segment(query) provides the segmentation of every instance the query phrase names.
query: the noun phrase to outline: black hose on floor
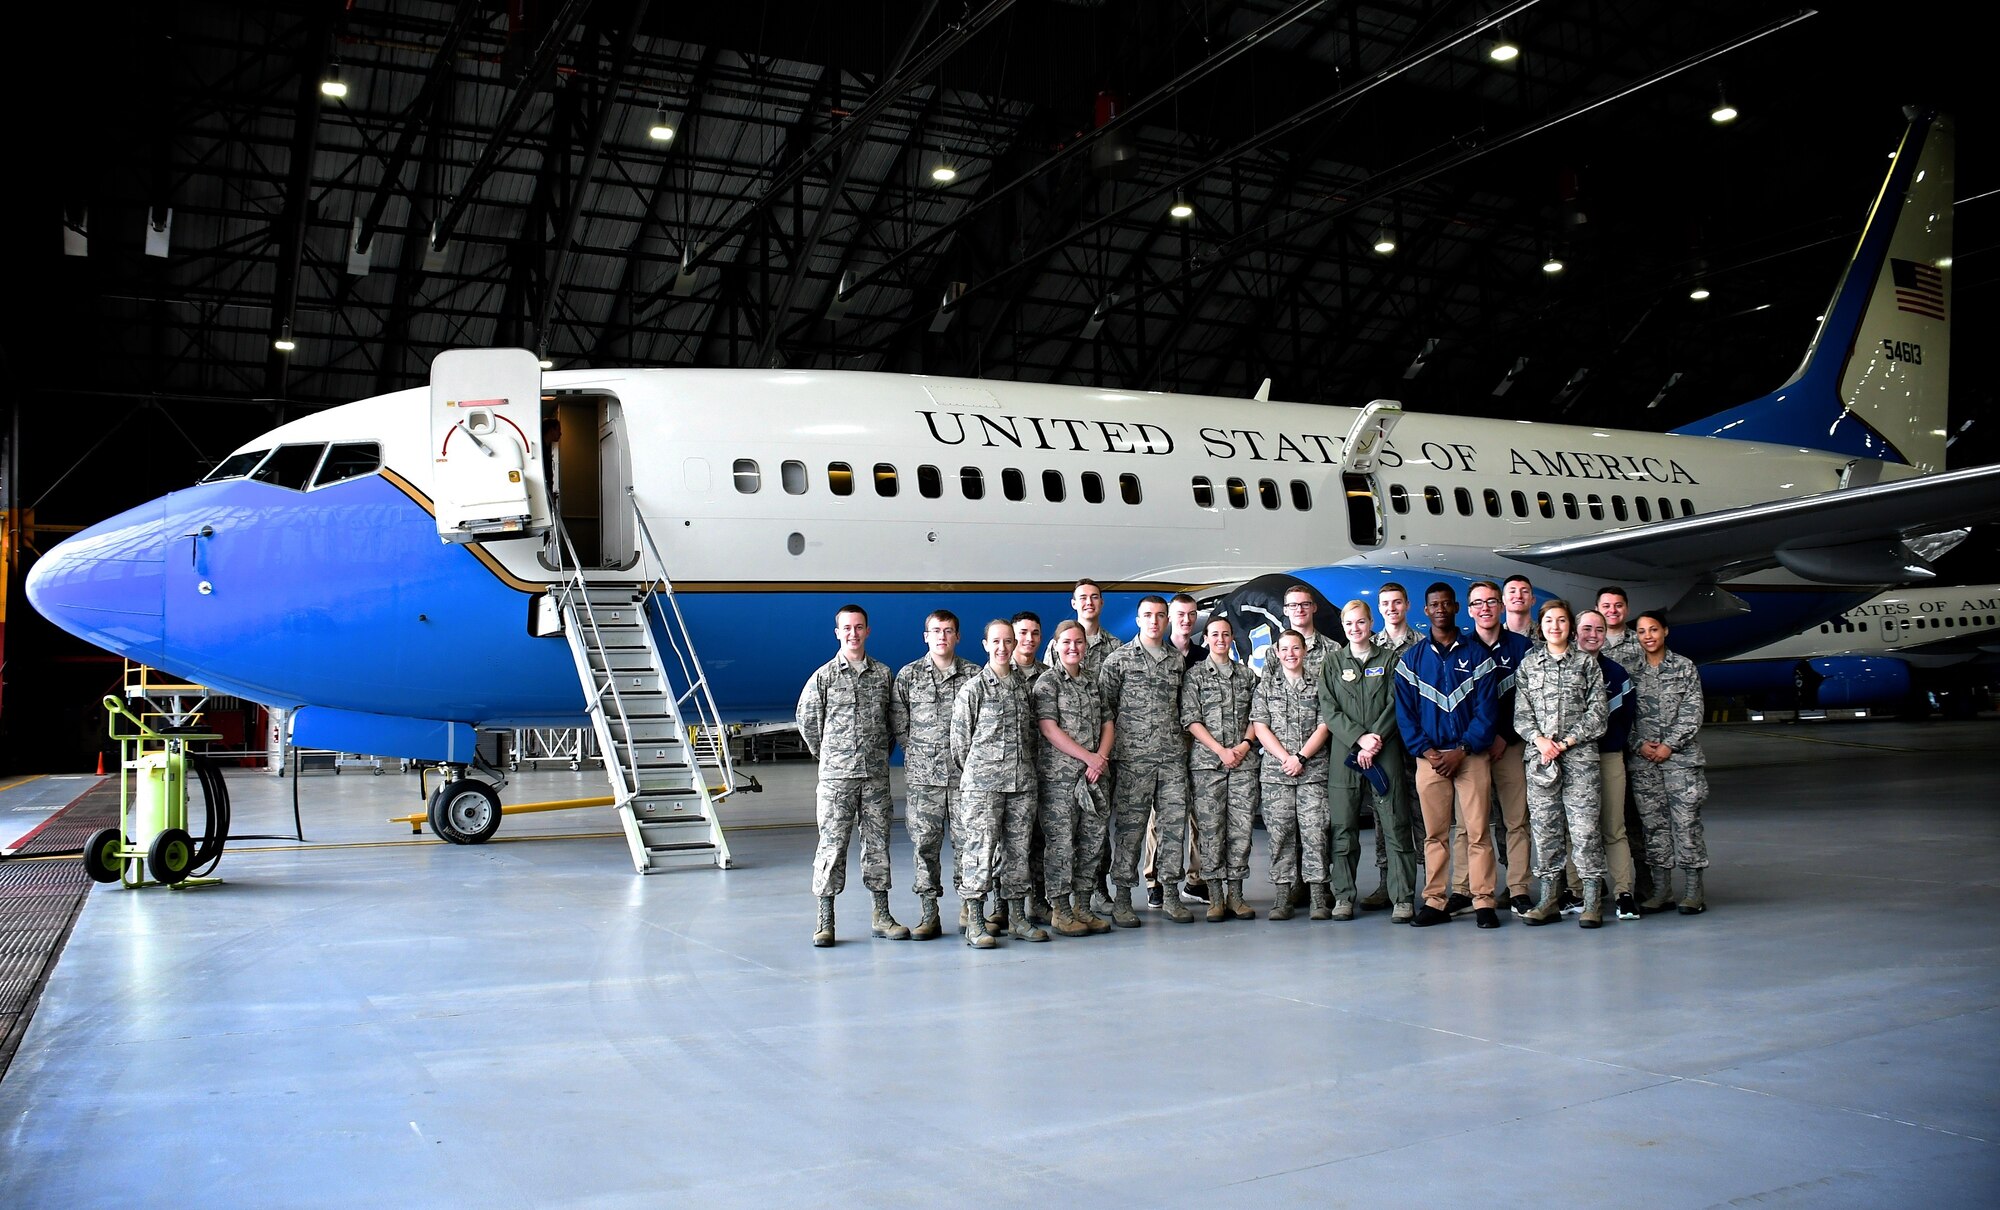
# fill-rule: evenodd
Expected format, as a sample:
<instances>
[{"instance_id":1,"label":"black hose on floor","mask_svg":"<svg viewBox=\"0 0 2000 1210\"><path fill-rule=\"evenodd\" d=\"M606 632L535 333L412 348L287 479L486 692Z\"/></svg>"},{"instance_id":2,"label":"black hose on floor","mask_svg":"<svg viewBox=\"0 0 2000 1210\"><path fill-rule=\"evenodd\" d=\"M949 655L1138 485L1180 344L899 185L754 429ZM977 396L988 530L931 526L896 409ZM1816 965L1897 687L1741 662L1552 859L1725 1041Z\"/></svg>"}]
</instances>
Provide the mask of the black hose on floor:
<instances>
[{"instance_id":1,"label":"black hose on floor","mask_svg":"<svg viewBox=\"0 0 2000 1210\"><path fill-rule=\"evenodd\" d=\"M186 757L187 766L194 772L202 789L206 818L204 833L197 841L195 853L188 877L207 875L219 862L229 837L231 809L228 787L219 767L207 756L190 751Z\"/></svg>"}]
</instances>

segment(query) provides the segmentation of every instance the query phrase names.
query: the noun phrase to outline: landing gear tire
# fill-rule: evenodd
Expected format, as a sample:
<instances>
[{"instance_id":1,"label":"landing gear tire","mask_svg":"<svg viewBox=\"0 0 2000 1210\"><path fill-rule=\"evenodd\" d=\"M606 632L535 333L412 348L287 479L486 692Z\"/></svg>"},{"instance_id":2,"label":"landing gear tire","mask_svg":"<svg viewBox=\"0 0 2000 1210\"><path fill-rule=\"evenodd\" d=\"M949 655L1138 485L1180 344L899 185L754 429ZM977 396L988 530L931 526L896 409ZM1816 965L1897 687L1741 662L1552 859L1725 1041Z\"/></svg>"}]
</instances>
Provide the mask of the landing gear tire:
<instances>
[{"instance_id":1,"label":"landing gear tire","mask_svg":"<svg viewBox=\"0 0 2000 1210\"><path fill-rule=\"evenodd\" d=\"M476 779L463 778L446 783L433 794L428 808L428 819L433 833L452 844L477 844L485 842L497 831L503 818L498 794L492 786Z\"/></svg>"},{"instance_id":2,"label":"landing gear tire","mask_svg":"<svg viewBox=\"0 0 2000 1210\"><path fill-rule=\"evenodd\" d=\"M107 883L120 881L122 860L118 855L125 845L125 838L117 827L109 827L95 832L86 843L83 852L83 863L87 874L94 882Z\"/></svg>"},{"instance_id":3,"label":"landing gear tire","mask_svg":"<svg viewBox=\"0 0 2000 1210\"><path fill-rule=\"evenodd\" d=\"M175 885L186 879L194 861L194 846L188 833L181 829L172 828L163 830L155 839L148 851L148 870L154 881L167 885Z\"/></svg>"}]
</instances>

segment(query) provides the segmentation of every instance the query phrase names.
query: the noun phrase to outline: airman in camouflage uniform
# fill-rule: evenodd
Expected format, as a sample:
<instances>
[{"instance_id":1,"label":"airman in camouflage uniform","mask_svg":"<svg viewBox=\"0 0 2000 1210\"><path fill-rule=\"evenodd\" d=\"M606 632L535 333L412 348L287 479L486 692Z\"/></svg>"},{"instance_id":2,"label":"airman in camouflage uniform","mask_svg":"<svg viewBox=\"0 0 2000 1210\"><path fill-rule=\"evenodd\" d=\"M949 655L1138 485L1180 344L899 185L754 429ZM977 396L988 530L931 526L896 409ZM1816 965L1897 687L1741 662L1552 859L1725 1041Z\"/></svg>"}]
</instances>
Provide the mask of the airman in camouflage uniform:
<instances>
[{"instance_id":1,"label":"airman in camouflage uniform","mask_svg":"<svg viewBox=\"0 0 2000 1210\"><path fill-rule=\"evenodd\" d=\"M1011 906L1011 936L1028 941L1048 941L1048 934L1027 921L1024 902L1028 884L1027 848L1038 788L1034 760L1036 728L1022 679L1011 670L1015 644L1011 623L996 619L988 624L984 643L990 662L962 687L952 707L951 752L961 767L960 796L964 817L960 855L961 895L975 906L967 913L966 941L977 948L991 948L994 942L977 904L996 882Z\"/></svg>"},{"instance_id":2,"label":"airman in camouflage uniform","mask_svg":"<svg viewBox=\"0 0 2000 1210\"><path fill-rule=\"evenodd\" d=\"M1540 609L1540 630L1544 640L1520 660L1515 677L1514 726L1524 741L1528 807L1533 838L1534 874L1543 880L1541 901L1523 915L1532 926L1547 923L1560 916L1563 867L1572 857L1584 885L1582 927L1595 928L1600 925L1604 851L1601 837L1599 755L1596 741L1604 734L1609 710L1602 669L1597 658L1572 645L1572 617L1568 602L1553 599Z\"/></svg>"},{"instance_id":3,"label":"airman in camouflage uniform","mask_svg":"<svg viewBox=\"0 0 2000 1210\"><path fill-rule=\"evenodd\" d=\"M947 829L951 829L955 854L963 841L958 832L962 814L957 787L959 769L950 750L951 709L958 692L968 680L978 674L979 665L956 655L960 622L950 611L936 610L925 620L926 655L898 670L894 683L891 719L895 739L905 751L906 823L915 851L914 885L923 907L923 917L911 934L917 939L931 939L941 934L936 905L941 892L941 849ZM961 876L955 860L952 873L955 890Z\"/></svg>"},{"instance_id":4,"label":"airman in camouflage uniform","mask_svg":"<svg viewBox=\"0 0 2000 1210\"><path fill-rule=\"evenodd\" d=\"M1102 590L1092 579L1083 578L1076 581L1071 602L1077 623L1084 629L1087 643L1084 665L1085 673L1096 683L1105 659L1122 645L1116 636L1100 627L1103 602ZM1092 907L1101 914L1111 911L1109 896L1104 889L1110 858L1108 843L1095 857L1088 874L1095 884ZM1099 782L1109 802L1115 778L1115 766ZM1060 663L1052 638L1044 654L1044 662L1052 668Z\"/></svg>"},{"instance_id":5,"label":"airman in camouflage uniform","mask_svg":"<svg viewBox=\"0 0 2000 1210\"><path fill-rule=\"evenodd\" d=\"M1158 596L1146 596L1138 606L1139 637L1106 658L1099 674L1099 691L1115 725L1112 880L1116 886L1112 904L1113 922L1121 927L1139 926L1130 904L1132 888L1138 884L1140 859L1150 810L1157 812L1160 839L1159 876L1163 888L1180 882L1189 821L1186 734L1180 724L1180 693L1183 676L1183 656L1165 641L1166 602ZM1192 918L1177 895L1163 898L1163 912L1171 921L1188 923Z\"/></svg>"},{"instance_id":6,"label":"airman in camouflage uniform","mask_svg":"<svg viewBox=\"0 0 2000 1210\"><path fill-rule=\"evenodd\" d=\"M888 762L892 739L891 716L892 681L887 666L866 655L867 615L858 605L846 605L836 612L836 637L841 645L838 654L810 677L802 691L795 714L802 737L819 762L816 808L819 836L813 866L813 892L819 902L815 947L834 945L834 900L844 890L848 845L858 819L861 828L863 884L874 894L874 935L903 940L911 934L889 915L887 895L891 885L888 837L891 814Z\"/></svg>"},{"instance_id":7,"label":"airman in camouflage uniform","mask_svg":"<svg viewBox=\"0 0 2000 1210\"><path fill-rule=\"evenodd\" d=\"M1377 834L1386 834L1391 852L1385 879L1400 923L1414 917L1415 853L1408 847L1410 802L1406 789L1409 762L1395 714L1394 670L1398 654L1370 640L1371 613L1365 601L1355 600L1343 607L1341 621L1350 643L1328 653L1318 676L1321 716L1329 731L1329 815L1332 838L1329 878L1335 920L1349 920L1354 915L1358 859L1357 822L1367 776L1347 766L1348 755L1366 753L1370 768L1378 769L1389 784L1389 794L1376 796Z\"/></svg>"},{"instance_id":8,"label":"airman in camouflage uniform","mask_svg":"<svg viewBox=\"0 0 2000 1210\"><path fill-rule=\"evenodd\" d=\"M1264 817L1271 844L1271 878L1278 894L1270 918L1283 921L1293 916L1290 889L1304 871L1319 918L1325 918L1326 867L1328 731L1321 717L1316 682L1306 674L1303 636L1287 628L1276 641L1278 661L1265 667L1253 699L1251 719L1264 754L1260 762L1261 793Z\"/></svg>"},{"instance_id":9,"label":"airman in camouflage uniform","mask_svg":"<svg viewBox=\"0 0 2000 1210\"><path fill-rule=\"evenodd\" d=\"M1194 740L1189 759L1199 866L1211 875L1207 919L1218 922L1232 915L1240 919L1255 919L1255 913L1242 898L1242 884L1248 874L1252 819L1260 800L1259 753L1249 729L1257 675L1235 659L1231 623L1218 616L1206 627L1207 658L1184 670L1179 719Z\"/></svg>"},{"instance_id":10,"label":"airman in camouflage uniform","mask_svg":"<svg viewBox=\"0 0 2000 1210\"><path fill-rule=\"evenodd\" d=\"M1628 762L1628 780L1642 819L1647 860L1653 868L1653 896L1640 905L1642 911L1659 911L1673 903L1671 881L1674 868L1686 871L1686 888L1679 901L1680 913L1692 915L1705 910L1703 872L1709 864L1700 812L1708 794L1704 756L1697 737L1704 718L1704 702L1698 672L1691 660L1665 648L1667 628L1659 614L1643 613L1634 629L1646 655L1631 672L1638 710L1630 742L1638 759Z\"/></svg>"},{"instance_id":11,"label":"airman in camouflage uniform","mask_svg":"<svg viewBox=\"0 0 2000 1210\"><path fill-rule=\"evenodd\" d=\"M1388 582L1378 590L1378 605L1386 625L1372 636L1373 646L1390 654L1392 667L1405 651L1423 636L1407 623L1408 598L1406 590L1398 583ZM1388 872L1388 851L1385 839L1385 819L1391 814L1378 799L1375 804L1374 855L1378 873L1378 888L1360 901L1360 906L1372 910L1389 907L1394 900ZM1409 825L1405 838L1414 864L1420 866L1423 843L1422 821L1417 810L1413 760L1406 760L1403 792L1409 808ZM1394 916L1397 923L1407 922L1409 915L1399 905ZM1412 896L1415 892L1415 877L1413 868Z\"/></svg>"},{"instance_id":12,"label":"airman in camouflage uniform","mask_svg":"<svg viewBox=\"0 0 2000 1210\"><path fill-rule=\"evenodd\" d=\"M1096 883L1091 874L1105 842L1109 805L1106 790L1114 732L1093 680L1082 664L1088 638L1079 623L1066 621L1058 625L1054 642L1059 655L1074 656L1039 677L1031 693L1031 703L1042 738L1038 766L1044 842L1043 867L1054 928L1065 936L1108 931L1111 925L1090 911L1089 900Z\"/></svg>"},{"instance_id":13,"label":"airman in camouflage uniform","mask_svg":"<svg viewBox=\"0 0 2000 1210\"><path fill-rule=\"evenodd\" d=\"M1621 587L1608 585L1598 589L1597 612L1605 618L1606 636L1599 656L1615 660L1630 674L1645 657L1634 628L1626 624L1629 608L1626 591Z\"/></svg>"},{"instance_id":14,"label":"airman in camouflage uniform","mask_svg":"<svg viewBox=\"0 0 2000 1210\"><path fill-rule=\"evenodd\" d=\"M1015 673L1024 678L1024 693L1032 700L1034 686L1051 667L1037 660L1036 652L1041 648L1042 625L1038 615L1030 611L1022 611L1013 615L1010 622L1015 632L1016 644L1013 666ZM1028 917L1031 924L1049 924L1048 892L1045 886L1044 858L1043 809L1038 801L1032 822L1029 849L1029 867L1030 887L1027 899ZM1037 735L1037 751L1041 747Z\"/></svg>"}]
</instances>

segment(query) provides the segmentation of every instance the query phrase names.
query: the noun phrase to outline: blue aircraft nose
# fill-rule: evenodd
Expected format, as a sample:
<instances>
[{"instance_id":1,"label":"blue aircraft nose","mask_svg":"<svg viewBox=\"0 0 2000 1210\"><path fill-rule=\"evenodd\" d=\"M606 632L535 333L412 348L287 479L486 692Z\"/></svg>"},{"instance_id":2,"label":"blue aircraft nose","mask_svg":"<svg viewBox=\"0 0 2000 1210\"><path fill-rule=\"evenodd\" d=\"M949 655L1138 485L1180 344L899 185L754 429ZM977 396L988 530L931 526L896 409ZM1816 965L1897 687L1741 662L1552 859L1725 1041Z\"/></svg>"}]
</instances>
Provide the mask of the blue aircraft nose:
<instances>
[{"instance_id":1,"label":"blue aircraft nose","mask_svg":"<svg viewBox=\"0 0 2000 1210\"><path fill-rule=\"evenodd\" d=\"M134 660L156 665L162 662L165 634L163 610L164 561L169 543L163 498L112 517L66 540L42 556L27 575L26 588L31 605L52 623L92 644Z\"/></svg>"}]
</instances>

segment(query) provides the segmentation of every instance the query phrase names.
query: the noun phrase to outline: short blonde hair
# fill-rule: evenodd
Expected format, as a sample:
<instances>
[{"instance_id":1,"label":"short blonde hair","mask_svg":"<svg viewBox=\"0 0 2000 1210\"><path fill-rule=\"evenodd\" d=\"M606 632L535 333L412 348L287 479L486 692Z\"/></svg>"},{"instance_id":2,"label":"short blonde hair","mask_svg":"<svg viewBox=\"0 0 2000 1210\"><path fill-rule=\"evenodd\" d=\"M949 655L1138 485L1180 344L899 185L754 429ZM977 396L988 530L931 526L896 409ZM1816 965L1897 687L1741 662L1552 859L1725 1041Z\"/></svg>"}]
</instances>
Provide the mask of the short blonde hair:
<instances>
[{"instance_id":1,"label":"short blonde hair","mask_svg":"<svg viewBox=\"0 0 2000 1210\"><path fill-rule=\"evenodd\" d=\"M1370 606L1366 601L1357 598L1349 601L1342 607L1340 616L1343 620L1351 613L1358 611L1372 622L1373 612Z\"/></svg>"}]
</instances>

